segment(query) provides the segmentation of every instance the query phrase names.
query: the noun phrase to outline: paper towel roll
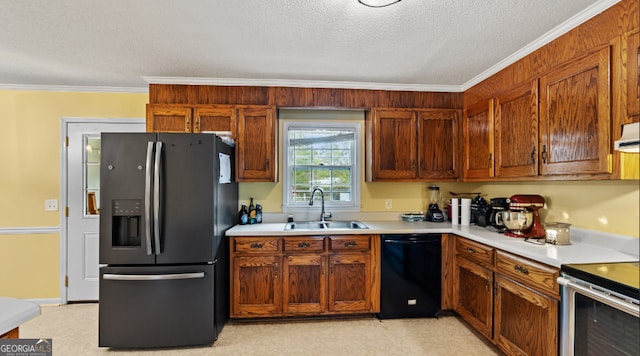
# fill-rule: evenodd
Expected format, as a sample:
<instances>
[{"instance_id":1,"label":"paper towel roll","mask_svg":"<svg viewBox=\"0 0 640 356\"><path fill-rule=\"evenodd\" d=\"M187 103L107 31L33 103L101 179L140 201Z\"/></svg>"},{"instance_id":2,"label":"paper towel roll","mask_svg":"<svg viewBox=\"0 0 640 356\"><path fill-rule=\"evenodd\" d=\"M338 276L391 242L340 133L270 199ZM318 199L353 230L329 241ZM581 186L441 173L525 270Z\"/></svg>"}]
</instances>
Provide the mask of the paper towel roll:
<instances>
[{"instance_id":1,"label":"paper towel roll","mask_svg":"<svg viewBox=\"0 0 640 356\"><path fill-rule=\"evenodd\" d=\"M459 223L459 199L457 198L452 198L451 201L451 219L452 225L458 225Z\"/></svg>"},{"instance_id":2,"label":"paper towel roll","mask_svg":"<svg viewBox=\"0 0 640 356\"><path fill-rule=\"evenodd\" d=\"M470 212L471 204L471 199L467 198L462 198L461 201L461 225L465 226L469 226L470 225L470 221L471 211Z\"/></svg>"}]
</instances>

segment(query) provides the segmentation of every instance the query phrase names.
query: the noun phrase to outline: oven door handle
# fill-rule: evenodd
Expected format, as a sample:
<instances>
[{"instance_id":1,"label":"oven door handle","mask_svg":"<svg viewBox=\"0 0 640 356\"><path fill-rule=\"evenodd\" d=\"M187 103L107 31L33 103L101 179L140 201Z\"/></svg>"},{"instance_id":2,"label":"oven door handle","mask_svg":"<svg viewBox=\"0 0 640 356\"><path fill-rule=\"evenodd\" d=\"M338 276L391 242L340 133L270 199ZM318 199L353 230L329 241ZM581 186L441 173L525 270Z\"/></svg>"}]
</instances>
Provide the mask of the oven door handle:
<instances>
[{"instance_id":1,"label":"oven door handle","mask_svg":"<svg viewBox=\"0 0 640 356\"><path fill-rule=\"evenodd\" d=\"M601 302L638 318L640 318L640 306L625 301L593 289L582 286L562 277L558 277L557 281L559 284L575 290L577 292L588 297Z\"/></svg>"}]
</instances>

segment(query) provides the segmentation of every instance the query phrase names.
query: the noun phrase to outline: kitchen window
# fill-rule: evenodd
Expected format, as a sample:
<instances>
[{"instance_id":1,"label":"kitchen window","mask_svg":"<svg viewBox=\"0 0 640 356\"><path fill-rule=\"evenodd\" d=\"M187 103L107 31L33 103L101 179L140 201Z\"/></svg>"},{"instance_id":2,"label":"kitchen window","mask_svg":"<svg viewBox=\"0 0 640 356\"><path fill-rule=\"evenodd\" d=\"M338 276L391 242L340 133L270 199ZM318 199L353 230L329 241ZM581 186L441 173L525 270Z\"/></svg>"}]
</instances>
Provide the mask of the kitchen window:
<instances>
[{"instance_id":1,"label":"kitchen window","mask_svg":"<svg viewBox=\"0 0 640 356\"><path fill-rule=\"evenodd\" d=\"M361 121L339 121L332 120L320 121L291 121L285 120L283 126L283 160L284 164L283 173L283 211L288 212L308 211L312 192L316 186L324 191L325 208L334 211L359 211L360 205L360 155L359 157ZM320 208L320 204L314 204L314 208ZM314 199L319 200L317 194Z\"/></svg>"}]
</instances>

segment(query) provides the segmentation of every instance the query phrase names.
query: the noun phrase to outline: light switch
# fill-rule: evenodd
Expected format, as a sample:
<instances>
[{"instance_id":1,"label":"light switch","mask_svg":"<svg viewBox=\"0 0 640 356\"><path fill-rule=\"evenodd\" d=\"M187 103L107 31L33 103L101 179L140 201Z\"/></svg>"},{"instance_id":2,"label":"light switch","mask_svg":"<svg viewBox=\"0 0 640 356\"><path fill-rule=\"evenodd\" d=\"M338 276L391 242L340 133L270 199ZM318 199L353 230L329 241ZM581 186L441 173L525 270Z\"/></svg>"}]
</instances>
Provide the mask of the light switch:
<instances>
[{"instance_id":1,"label":"light switch","mask_svg":"<svg viewBox=\"0 0 640 356\"><path fill-rule=\"evenodd\" d=\"M385 209L390 210L388 209L392 209L392 199L385 199Z\"/></svg>"}]
</instances>

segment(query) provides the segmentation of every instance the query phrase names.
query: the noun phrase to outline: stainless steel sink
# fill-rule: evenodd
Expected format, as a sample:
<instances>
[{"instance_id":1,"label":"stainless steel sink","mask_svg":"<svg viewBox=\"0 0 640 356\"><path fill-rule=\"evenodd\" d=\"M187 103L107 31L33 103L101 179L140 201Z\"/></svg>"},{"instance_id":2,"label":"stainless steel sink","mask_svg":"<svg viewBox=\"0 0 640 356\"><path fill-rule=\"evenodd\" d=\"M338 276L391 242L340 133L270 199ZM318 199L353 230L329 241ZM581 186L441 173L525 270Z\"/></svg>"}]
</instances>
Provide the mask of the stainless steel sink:
<instances>
[{"instance_id":1,"label":"stainless steel sink","mask_svg":"<svg viewBox=\"0 0 640 356\"><path fill-rule=\"evenodd\" d=\"M285 225L285 230L322 230L343 229L347 229L351 230L358 229L369 229L366 225L359 221L303 221L299 222L290 222Z\"/></svg>"}]
</instances>

